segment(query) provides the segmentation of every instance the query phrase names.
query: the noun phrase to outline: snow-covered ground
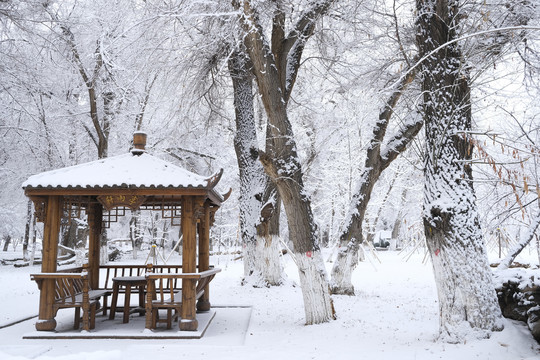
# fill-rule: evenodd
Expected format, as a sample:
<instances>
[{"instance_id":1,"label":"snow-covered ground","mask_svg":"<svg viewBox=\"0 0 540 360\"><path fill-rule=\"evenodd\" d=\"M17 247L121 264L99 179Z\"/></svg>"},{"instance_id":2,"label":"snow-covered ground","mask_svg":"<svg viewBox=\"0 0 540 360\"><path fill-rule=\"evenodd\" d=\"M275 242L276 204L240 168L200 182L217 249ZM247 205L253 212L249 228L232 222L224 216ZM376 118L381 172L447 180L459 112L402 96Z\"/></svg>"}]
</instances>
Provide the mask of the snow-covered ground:
<instances>
[{"instance_id":1,"label":"snow-covered ground","mask_svg":"<svg viewBox=\"0 0 540 360\"><path fill-rule=\"evenodd\" d=\"M204 337L199 340L49 340L22 339L23 334L34 331L35 318L0 329L0 360L42 359L71 360L98 359L102 360L191 358L196 359L309 359L459 359L494 359L507 360L540 358L540 349L525 326L505 319L505 330L485 340L471 340L463 344L454 345L437 342L438 314L436 291L430 263L422 264L424 255L389 252L377 252L381 263L371 256L359 265L352 279L357 290L357 296L333 296L339 319L322 325L305 326L301 292L298 286L298 274L289 256L285 257L288 282L285 286L270 288L257 288L241 286L242 260L232 260L236 255L213 257L212 262L224 270L212 281L211 298L213 305L252 305L250 319L231 316L217 308L217 314ZM37 285L29 280L29 273L39 272L39 268L17 268L2 265L0 272L0 326L36 314L38 307ZM67 321L72 321L72 310L60 310L67 315ZM139 262L144 262L145 255L141 254Z\"/></svg>"}]
</instances>

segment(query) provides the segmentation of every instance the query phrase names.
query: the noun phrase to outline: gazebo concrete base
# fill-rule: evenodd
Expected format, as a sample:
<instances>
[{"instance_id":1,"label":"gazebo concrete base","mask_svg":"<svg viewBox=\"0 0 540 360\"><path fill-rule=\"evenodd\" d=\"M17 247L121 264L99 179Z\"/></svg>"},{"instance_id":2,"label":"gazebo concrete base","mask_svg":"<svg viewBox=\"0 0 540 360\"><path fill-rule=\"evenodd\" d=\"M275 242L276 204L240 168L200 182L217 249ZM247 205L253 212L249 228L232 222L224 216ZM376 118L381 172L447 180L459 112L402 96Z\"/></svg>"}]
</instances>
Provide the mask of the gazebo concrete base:
<instances>
[{"instance_id":1,"label":"gazebo concrete base","mask_svg":"<svg viewBox=\"0 0 540 360\"><path fill-rule=\"evenodd\" d=\"M121 316L114 320L108 320L108 316L96 316L96 329L89 331L73 330L73 317L69 317L64 321L59 321L55 332L49 332L37 331L23 335L23 339L199 339L203 337L206 331L216 314L216 310L212 310L206 313L197 313L198 327L198 331L182 331L178 330L178 322L173 322L173 329L168 330L163 326L155 330L151 330L145 329L145 316L132 316L127 324L122 323Z\"/></svg>"}]
</instances>

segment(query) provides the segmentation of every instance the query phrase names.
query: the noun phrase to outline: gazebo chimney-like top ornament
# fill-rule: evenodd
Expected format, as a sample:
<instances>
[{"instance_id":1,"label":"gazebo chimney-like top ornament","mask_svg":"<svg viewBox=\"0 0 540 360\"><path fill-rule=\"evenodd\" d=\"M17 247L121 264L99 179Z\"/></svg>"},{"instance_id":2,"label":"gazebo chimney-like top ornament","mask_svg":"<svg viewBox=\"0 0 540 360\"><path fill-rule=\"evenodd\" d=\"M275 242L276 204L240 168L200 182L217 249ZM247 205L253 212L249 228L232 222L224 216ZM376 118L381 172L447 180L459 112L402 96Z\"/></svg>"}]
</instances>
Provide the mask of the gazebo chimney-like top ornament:
<instances>
[{"instance_id":1,"label":"gazebo chimney-like top ornament","mask_svg":"<svg viewBox=\"0 0 540 360\"><path fill-rule=\"evenodd\" d=\"M140 155L146 151L145 149L147 137L147 133L140 131L138 131L133 134L133 149L131 150L132 154L136 155Z\"/></svg>"}]
</instances>

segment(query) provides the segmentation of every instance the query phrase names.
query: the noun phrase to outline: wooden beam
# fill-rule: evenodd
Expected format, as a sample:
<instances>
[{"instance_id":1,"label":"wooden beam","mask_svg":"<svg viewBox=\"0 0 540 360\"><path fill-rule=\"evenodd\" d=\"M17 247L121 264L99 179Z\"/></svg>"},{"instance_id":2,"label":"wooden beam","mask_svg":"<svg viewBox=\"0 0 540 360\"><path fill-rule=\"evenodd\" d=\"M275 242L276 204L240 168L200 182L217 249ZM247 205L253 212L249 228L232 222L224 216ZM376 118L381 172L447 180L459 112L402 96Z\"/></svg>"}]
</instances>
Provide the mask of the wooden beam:
<instances>
[{"instance_id":1,"label":"wooden beam","mask_svg":"<svg viewBox=\"0 0 540 360\"><path fill-rule=\"evenodd\" d=\"M42 272L47 273L56 272L57 268L58 241L59 237L60 224L62 213L62 198L59 196L49 196L46 201L46 211L44 225L42 253ZM55 299L55 279L47 279L42 282L40 290L39 318L35 326L37 331L54 331L56 327L55 312L53 308L53 304Z\"/></svg>"},{"instance_id":2,"label":"wooden beam","mask_svg":"<svg viewBox=\"0 0 540 360\"><path fill-rule=\"evenodd\" d=\"M182 273L192 273L196 272L196 229L195 204L194 197L188 196L183 198L182 202L181 225L183 236ZM189 331L196 331L198 327L198 322L196 318L196 290L195 292L196 281L192 279L182 279L182 305L179 324L180 330Z\"/></svg>"}]
</instances>

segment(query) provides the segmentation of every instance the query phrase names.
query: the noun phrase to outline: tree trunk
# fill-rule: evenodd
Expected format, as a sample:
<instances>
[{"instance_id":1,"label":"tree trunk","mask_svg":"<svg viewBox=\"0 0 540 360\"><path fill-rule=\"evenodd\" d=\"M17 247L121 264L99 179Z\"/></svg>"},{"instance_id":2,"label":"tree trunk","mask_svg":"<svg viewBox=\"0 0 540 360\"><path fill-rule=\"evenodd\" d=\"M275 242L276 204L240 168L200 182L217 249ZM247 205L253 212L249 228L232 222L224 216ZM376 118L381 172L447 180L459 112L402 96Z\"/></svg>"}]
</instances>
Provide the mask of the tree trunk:
<instances>
[{"instance_id":1,"label":"tree trunk","mask_svg":"<svg viewBox=\"0 0 540 360\"><path fill-rule=\"evenodd\" d=\"M262 207L260 213L259 222L257 225L257 255L259 259L263 259L259 263L261 273L266 285L282 285L284 278L284 271L281 259L282 252L281 248L280 227L280 219L282 200L279 192L274 181L270 177L265 176L266 183L263 195ZM272 152L275 146L273 137L271 135L271 123L268 121L266 131L266 152Z\"/></svg>"},{"instance_id":2,"label":"tree trunk","mask_svg":"<svg viewBox=\"0 0 540 360\"><path fill-rule=\"evenodd\" d=\"M401 243L401 229L403 222L403 207L406 201L407 194L408 190L406 187L401 194L400 203L400 208L396 217L393 225L391 238L392 238L394 248L389 250L395 250L400 247Z\"/></svg>"},{"instance_id":3,"label":"tree trunk","mask_svg":"<svg viewBox=\"0 0 540 360\"><path fill-rule=\"evenodd\" d=\"M272 147L260 155L260 159L266 172L276 185L282 200L287 217L290 239L294 246L294 254L299 268L300 282L303 294L306 319L306 324L312 324L326 322L336 317L330 295L328 279L319 247L316 228L311 209L310 199L304 194L303 173L298 156L294 134L287 115L287 100L296 75L295 64L299 64L303 42L295 48L301 52L287 57L286 51L277 51L274 55L264 37L264 33L258 21L258 16L249 0L235 3L244 13L241 19L244 32L247 52L253 65L253 70L269 122L267 137L272 139ZM282 22L284 14L278 14L274 19L272 44L279 48L284 43ZM304 38L309 38L313 31L314 23L309 28ZM299 37L296 32L295 37L290 39L295 43ZM312 13L309 20L317 17ZM290 73L295 77L289 78ZM280 61L284 57L285 62ZM279 73L278 68L283 70Z\"/></svg>"},{"instance_id":4,"label":"tree trunk","mask_svg":"<svg viewBox=\"0 0 540 360\"><path fill-rule=\"evenodd\" d=\"M33 266L34 261L35 257L36 248L37 232L36 216L32 216L32 230L33 228L32 235L32 249L30 255L30 266Z\"/></svg>"},{"instance_id":5,"label":"tree trunk","mask_svg":"<svg viewBox=\"0 0 540 360\"><path fill-rule=\"evenodd\" d=\"M427 245L432 261L438 292L440 315L440 335L442 339L451 342L463 342L469 333L475 336L484 337L491 331L502 329L501 314L494 288L478 217L470 163L473 147L466 134L471 128L471 111L469 79L460 48L454 43L426 58L422 66L423 115L426 135L424 201L423 221ZM456 38L459 18L459 5L457 1L435 0L417 0L417 43L422 57L439 46Z\"/></svg>"},{"instance_id":6,"label":"tree trunk","mask_svg":"<svg viewBox=\"0 0 540 360\"><path fill-rule=\"evenodd\" d=\"M274 286L281 285L284 279L283 266L281 259L280 230L279 232L280 220L281 199L274 183L267 177L266 189L263 198L265 206L262 208L259 222L256 228L257 232L257 254L259 261L259 265L262 277L266 285Z\"/></svg>"},{"instance_id":7,"label":"tree trunk","mask_svg":"<svg viewBox=\"0 0 540 360\"><path fill-rule=\"evenodd\" d=\"M132 214L130 221L130 229L129 233L133 251L132 250L133 259L137 259L138 252L142 244L142 236L139 224L140 210L135 210Z\"/></svg>"},{"instance_id":8,"label":"tree trunk","mask_svg":"<svg viewBox=\"0 0 540 360\"><path fill-rule=\"evenodd\" d=\"M4 244L3 251L6 252L8 251L9 245L11 242L11 235L7 234L9 235L4 235Z\"/></svg>"},{"instance_id":9,"label":"tree trunk","mask_svg":"<svg viewBox=\"0 0 540 360\"><path fill-rule=\"evenodd\" d=\"M276 199L275 188L265 173L261 163L258 159L259 155L253 103L252 80L253 76L249 70L251 65L245 53L238 51L233 54L229 61L229 71L233 83L236 120L236 135L234 141L240 175L240 229L244 253L244 282L253 284L254 286L269 285L280 285L282 280L281 261L276 244L279 246L279 238L275 239L270 231L277 228L277 236L279 236L279 204L275 205Z\"/></svg>"},{"instance_id":10,"label":"tree trunk","mask_svg":"<svg viewBox=\"0 0 540 360\"><path fill-rule=\"evenodd\" d=\"M251 66L242 51L236 51L229 59L229 71L233 85L234 97L236 128L234 143L240 175L240 193L239 197L240 219L240 234L244 252L243 256L244 262L244 281L256 284L261 282L261 274L258 268L256 226L259 220L259 214L262 207L263 194L266 175L258 159L258 149L257 136L254 117L252 83L252 75L248 70Z\"/></svg>"},{"instance_id":11,"label":"tree trunk","mask_svg":"<svg viewBox=\"0 0 540 360\"><path fill-rule=\"evenodd\" d=\"M316 228L311 210L310 200L303 193L303 187L302 172L295 149L295 144L293 140L292 130L289 126L291 133L287 136L289 140L284 143L277 142L276 147L279 151L280 156L272 160L267 154L261 155L261 160L267 172L275 182L282 199L287 217L290 239L294 246L294 254L297 263L303 295L306 319L306 324L313 324L326 322L335 317L335 313L330 295L329 282L318 242Z\"/></svg>"},{"instance_id":12,"label":"tree trunk","mask_svg":"<svg viewBox=\"0 0 540 360\"><path fill-rule=\"evenodd\" d=\"M32 212L32 201L28 199L27 206L27 217L25 227L25 233L23 243L23 258L24 262L29 260L28 247L30 236L31 224L33 215Z\"/></svg>"}]
</instances>

